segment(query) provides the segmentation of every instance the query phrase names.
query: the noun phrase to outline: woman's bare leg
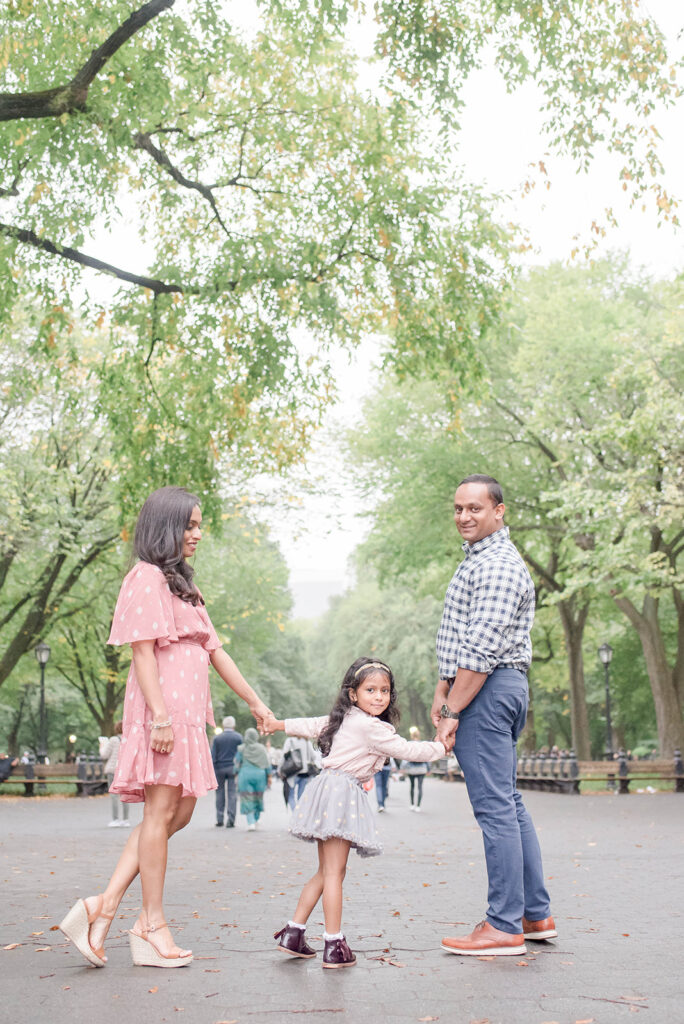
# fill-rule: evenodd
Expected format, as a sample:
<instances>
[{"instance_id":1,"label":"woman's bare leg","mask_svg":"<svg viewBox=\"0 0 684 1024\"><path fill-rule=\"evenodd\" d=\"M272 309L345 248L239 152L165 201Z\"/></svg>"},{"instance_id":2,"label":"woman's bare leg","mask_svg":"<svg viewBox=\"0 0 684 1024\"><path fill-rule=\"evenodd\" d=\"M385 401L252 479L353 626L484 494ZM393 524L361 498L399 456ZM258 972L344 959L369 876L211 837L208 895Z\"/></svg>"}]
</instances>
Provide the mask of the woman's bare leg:
<instances>
[{"instance_id":1,"label":"woman's bare leg","mask_svg":"<svg viewBox=\"0 0 684 1024\"><path fill-rule=\"evenodd\" d=\"M139 864L142 892L142 912L133 929L141 934L152 928L154 945L163 956L188 955L190 950L180 950L173 940L170 931L166 925L163 906L163 893L166 871L169 834L181 811L182 791L181 787L159 785L146 787L145 811L138 842ZM185 798L192 801L194 807L194 798Z\"/></svg>"},{"instance_id":2,"label":"woman's bare leg","mask_svg":"<svg viewBox=\"0 0 684 1024\"><path fill-rule=\"evenodd\" d=\"M115 914L123 896L140 871L139 842L144 822L132 830L112 875L103 894L103 912L107 914ZM167 838L187 825L191 818L196 801L195 797L184 797L177 801L176 809L168 825ZM89 934L89 941L92 948L98 948L103 944L111 923L110 919L99 917L92 923ZM91 897L86 900L87 909L92 912L96 905L96 897ZM176 787L155 787L148 787L148 792L162 788L178 793Z\"/></svg>"},{"instance_id":3,"label":"woman's bare leg","mask_svg":"<svg viewBox=\"0 0 684 1024\"><path fill-rule=\"evenodd\" d=\"M323 842L318 840L318 851L319 867L317 872L304 886L301 892L300 896L293 919L295 923L305 925L311 913L321 897L323 890L324 878L322 864L322 850Z\"/></svg>"},{"instance_id":4,"label":"woman's bare leg","mask_svg":"<svg viewBox=\"0 0 684 1024\"><path fill-rule=\"evenodd\" d=\"M341 929L343 885L351 843L339 838L332 838L324 841L320 844L321 854L321 868L323 875L323 887L322 894L325 929L328 934L337 934Z\"/></svg>"}]
</instances>

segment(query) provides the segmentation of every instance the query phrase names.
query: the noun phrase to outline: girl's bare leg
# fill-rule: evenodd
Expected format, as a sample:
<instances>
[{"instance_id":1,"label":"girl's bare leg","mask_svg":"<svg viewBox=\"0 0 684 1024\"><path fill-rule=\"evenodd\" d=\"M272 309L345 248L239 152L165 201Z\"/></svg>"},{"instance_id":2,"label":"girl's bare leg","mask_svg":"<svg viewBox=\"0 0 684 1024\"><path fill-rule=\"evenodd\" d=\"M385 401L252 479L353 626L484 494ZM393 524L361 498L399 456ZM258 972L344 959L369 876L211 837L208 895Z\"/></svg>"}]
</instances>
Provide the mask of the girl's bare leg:
<instances>
[{"instance_id":1,"label":"girl's bare leg","mask_svg":"<svg viewBox=\"0 0 684 1024\"><path fill-rule=\"evenodd\" d=\"M319 867L317 872L305 885L302 890L295 912L293 919L295 923L305 925L311 913L321 897L323 890L324 878L322 864L322 852L323 842L318 840L318 851Z\"/></svg>"},{"instance_id":2,"label":"girl's bare leg","mask_svg":"<svg viewBox=\"0 0 684 1024\"><path fill-rule=\"evenodd\" d=\"M321 856L321 868L323 875L323 889L322 894L325 929L328 934L337 934L341 929L343 885L351 843L339 838L332 838L324 841L320 844Z\"/></svg>"},{"instance_id":3,"label":"girl's bare leg","mask_svg":"<svg viewBox=\"0 0 684 1024\"><path fill-rule=\"evenodd\" d=\"M139 842L145 821L132 830L113 873L103 894L103 904L102 909L104 913L115 914L123 896L140 871ZM176 798L176 809L168 825L167 838L187 825L191 818L196 801L194 797ZM98 948L103 944L111 923L110 919L99 917L92 923L89 934L89 941L92 948ZM166 789L177 795L177 787L162 787L154 786L147 789L148 794L157 789ZM86 900L86 905L89 911L95 910L96 897L91 897ZM161 950L161 942L155 939Z\"/></svg>"}]
</instances>

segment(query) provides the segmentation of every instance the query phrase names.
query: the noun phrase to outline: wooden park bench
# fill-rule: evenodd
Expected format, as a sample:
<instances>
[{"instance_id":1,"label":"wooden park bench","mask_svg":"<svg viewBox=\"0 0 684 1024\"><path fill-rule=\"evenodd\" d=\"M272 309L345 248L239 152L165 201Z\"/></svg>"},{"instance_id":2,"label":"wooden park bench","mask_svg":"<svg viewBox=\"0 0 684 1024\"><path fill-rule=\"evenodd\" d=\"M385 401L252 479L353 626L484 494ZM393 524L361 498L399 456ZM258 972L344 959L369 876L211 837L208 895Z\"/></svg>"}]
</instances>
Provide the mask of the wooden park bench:
<instances>
[{"instance_id":1,"label":"wooden park bench","mask_svg":"<svg viewBox=\"0 0 684 1024\"><path fill-rule=\"evenodd\" d=\"M108 792L108 785L103 763L100 759L88 758L76 762L48 764L34 763L27 765L21 764L14 767L8 779L0 784L0 788L4 791L4 787L14 785L24 786L24 796L33 796L36 792L58 786L75 786L76 795L85 796Z\"/></svg>"},{"instance_id":2,"label":"wooden park bench","mask_svg":"<svg viewBox=\"0 0 684 1024\"><path fill-rule=\"evenodd\" d=\"M522 789L534 789L579 794L582 783L600 782L624 795L630 793L630 786L644 785L654 781L671 781L675 792L684 793L684 768L680 751L676 751L673 760L658 760L638 761L628 760L622 750L616 760L586 761L577 761L573 753L564 758L551 758L540 755L521 757L518 761L518 786Z\"/></svg>"}]
</instances>

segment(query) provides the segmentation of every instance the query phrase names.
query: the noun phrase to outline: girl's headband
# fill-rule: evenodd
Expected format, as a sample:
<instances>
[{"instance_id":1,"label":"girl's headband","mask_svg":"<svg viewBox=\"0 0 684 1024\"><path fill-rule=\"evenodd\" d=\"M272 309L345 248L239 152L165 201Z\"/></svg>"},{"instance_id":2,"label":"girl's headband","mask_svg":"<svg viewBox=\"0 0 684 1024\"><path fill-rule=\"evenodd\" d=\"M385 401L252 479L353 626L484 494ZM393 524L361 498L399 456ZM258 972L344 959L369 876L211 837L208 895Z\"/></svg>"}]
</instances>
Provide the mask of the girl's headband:
<instances>
[{"instance_id":1,"label":"girl's headband","mask_svg":"<svg viewBox=\"0 0 684 1024\"><path fill-rule=\"evenodd\" d=\"M354 674L354 679L363 671L367 669L379 669L384 671L389 674L390 670L388 666L382 663L376 662L370 662L360 667Z\"/></svg>"}]
</instances>

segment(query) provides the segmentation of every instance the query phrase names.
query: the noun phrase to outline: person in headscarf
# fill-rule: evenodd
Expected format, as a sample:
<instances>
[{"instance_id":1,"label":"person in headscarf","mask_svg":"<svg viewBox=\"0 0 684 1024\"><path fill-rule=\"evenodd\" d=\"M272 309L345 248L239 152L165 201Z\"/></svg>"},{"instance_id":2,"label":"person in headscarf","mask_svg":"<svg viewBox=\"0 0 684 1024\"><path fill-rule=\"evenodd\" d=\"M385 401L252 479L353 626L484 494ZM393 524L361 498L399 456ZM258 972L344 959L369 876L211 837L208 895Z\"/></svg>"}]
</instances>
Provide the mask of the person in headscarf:
<instances>
[{"instance_id":1,"label":"person in headscarf","mask_svg":"<svg viewBox=\"0 0 684 1024\"><path fill-rule=\"evenodd\" d=\"M250 728L245 731L244 741L237 749L235 764L239 769L237 782L240 799L240 811L247 817L247 831L254 831L263 809L263 795L270 774L272 770L267 751L264 745L260 743L257 729Z\"/></svg>"}]
</instances>

